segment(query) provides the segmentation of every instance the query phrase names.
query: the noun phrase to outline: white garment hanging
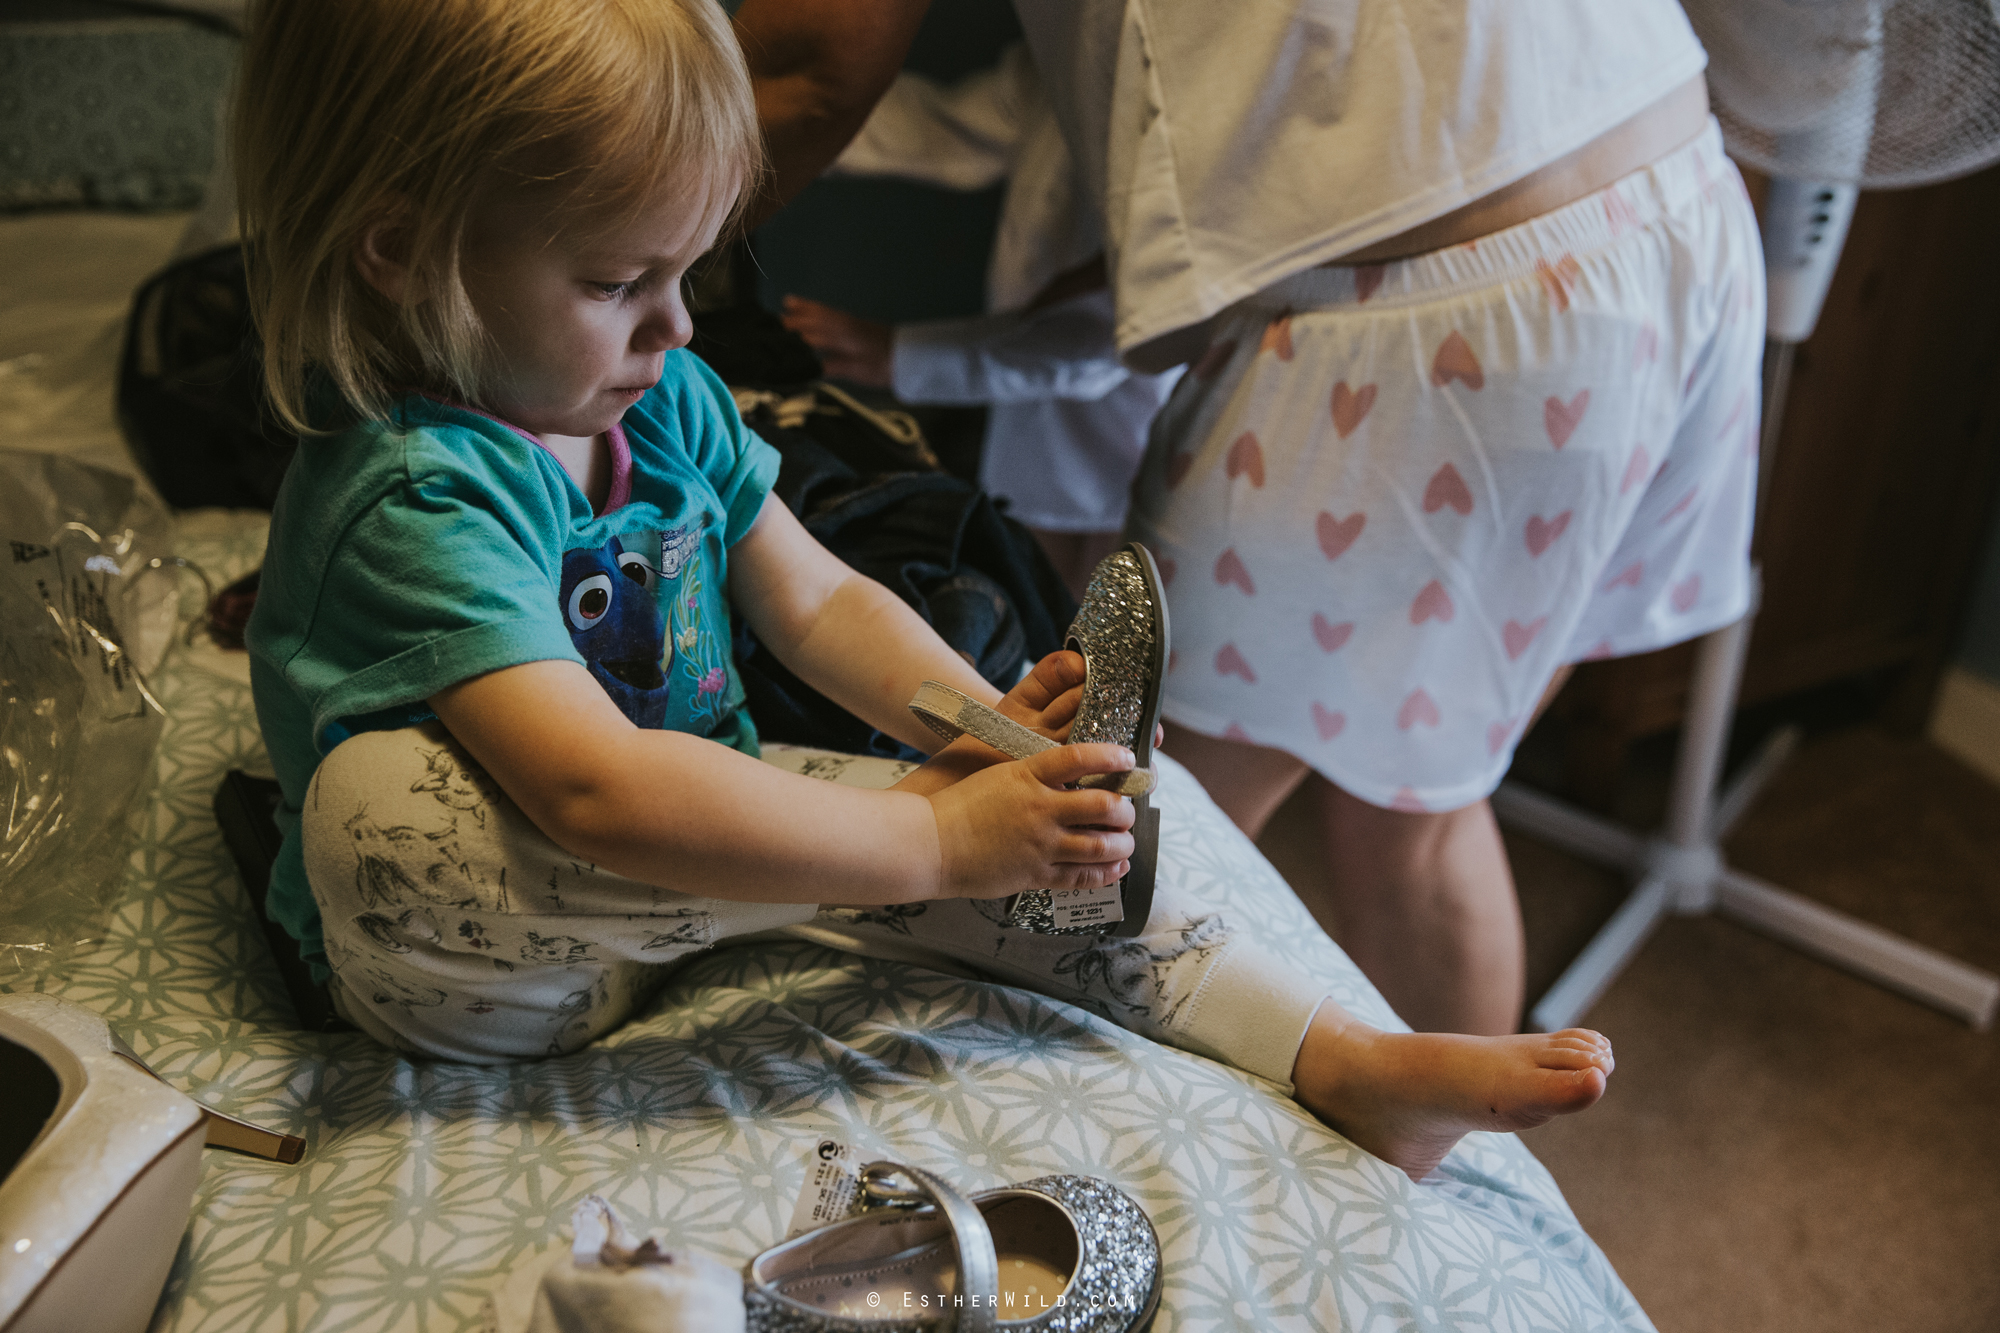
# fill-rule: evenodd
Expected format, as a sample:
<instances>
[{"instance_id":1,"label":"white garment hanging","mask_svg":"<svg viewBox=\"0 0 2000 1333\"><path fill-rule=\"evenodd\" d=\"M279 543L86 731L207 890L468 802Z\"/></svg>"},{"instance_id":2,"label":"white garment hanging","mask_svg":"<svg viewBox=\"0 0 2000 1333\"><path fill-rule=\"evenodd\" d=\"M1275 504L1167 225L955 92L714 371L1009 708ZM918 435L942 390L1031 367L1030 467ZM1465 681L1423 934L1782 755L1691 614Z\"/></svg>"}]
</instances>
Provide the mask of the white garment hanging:
<instances>
[{"instance_id":1,"label":"white garment hanging","mask_svg":"<svg viewBox=\"0 0 2000 1333\"><path fill-rule=\"evenodd\" d=\"M1653 103L1703 69L1706 56L1674 0L1263 0L1254 4L1190 3L1186 0L1015 0L1043 86L1082 173L1084 198L1102 209L1121 351L1193 324L1288 276L1447 214L1569 153Z\"/></svg>"},{"instance_id":2,"label":"white garment hanging","mask_svg":"<svg viewBox=\"0 0 2000 1333\"><path fill-rule=\"evenodd\" d=\"M1112 297L1103 289L1032 311L1026 308L1051 280L1097 255L1103 247L1096 216L1079 191L1075 166L1024 47L1013 46L995 67L947 87L910 73L901 74L832 170L844 175L887 175L955 188L983 188L1004 177L1007 183L988 276L989 308L1000 313L977 318L911 323L895 329L891 385L909 403L990 404L981 485L1009 502L1012 514L1031 526L1052 531L1114 531L1123 525L1129 484L1143 451L1148 427L1179 375L1135 375L1119 361L1112 336Z\"/></svg>"}]
</instances>

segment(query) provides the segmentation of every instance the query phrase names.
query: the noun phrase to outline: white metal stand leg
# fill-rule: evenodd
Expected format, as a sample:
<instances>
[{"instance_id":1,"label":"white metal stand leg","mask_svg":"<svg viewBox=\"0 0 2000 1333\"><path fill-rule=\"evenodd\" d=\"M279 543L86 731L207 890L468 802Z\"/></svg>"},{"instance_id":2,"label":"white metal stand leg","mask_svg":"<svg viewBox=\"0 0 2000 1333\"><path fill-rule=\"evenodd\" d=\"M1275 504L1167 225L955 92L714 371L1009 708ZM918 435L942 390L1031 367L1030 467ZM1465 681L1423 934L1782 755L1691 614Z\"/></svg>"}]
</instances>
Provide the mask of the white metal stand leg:
<instances>
[{"instance_id":1,"label":"white metal stand leg","mask_svg":"<svg viewBox=\"0 0 2000 1333\"><path fill-rule=\"evenodd\" d=\"M1990 1025L2000 1004L2000 978L1734 870L1724 862L1719 843L1782 765L1798 740L1795 729L1779 732L1718 797L1717 786L1755 615L1755 595L1750 613L1700 641L1664 830L1647 838L1510 782L1491 799L1501 822L1578 855L1624 870L1638 881L1627 900L1530 1011L1530 1027L1548 1032L1571 1026L1601 997L1666 914L1721 913L1805 952L1963 1019L1980 1031ZM1777 334L1768 345L1759 476L1769 478L1797 341L1810 333L1839 244L1836 237L1809 306L1772 319ZM1759 523L1769 490L1761 486L1757 504ZM1773 286L1774 307L1783 293Z\"/></svg>"},{"instance_id":2,"label":"white metal stand leg","mask_svg":"<svg viewBox=\"0 0 2000 1333\"><path fill-rule=\"evenodd\" d=\"M2000 1005L2000 978L1730 868L1723 860L1718 841L1781 764L1795 737L1784 734L1751 764L1719 801L1714 798L1754 613L1701 641L1664 830L1649 839L1510 782L1492 798L1500 821L1581 856L1625 870L1638 882L1621 907L1530 1011L1530 1027L1546 1032L1573 1026L1627 966L1664 915L1718 912L1783 942L1985 1029Z\"/></svg>"}]
</instances>

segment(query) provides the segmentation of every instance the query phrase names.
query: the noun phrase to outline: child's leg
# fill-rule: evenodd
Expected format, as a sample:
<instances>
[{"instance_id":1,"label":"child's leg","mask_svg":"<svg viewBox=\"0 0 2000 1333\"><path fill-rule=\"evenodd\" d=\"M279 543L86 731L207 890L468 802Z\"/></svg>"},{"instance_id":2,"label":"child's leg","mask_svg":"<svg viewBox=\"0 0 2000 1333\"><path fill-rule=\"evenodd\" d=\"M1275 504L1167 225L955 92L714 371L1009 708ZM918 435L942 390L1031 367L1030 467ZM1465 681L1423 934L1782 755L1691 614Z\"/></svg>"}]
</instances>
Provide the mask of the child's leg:
<instances>
[{"instance_id":1,"label":"child's leg","mask_svg":"<svg viewBox=\"0 0 2000 1333\"><path fill-rule=\"evenodd\" d=\"M797 923L813 916L812 905L739 903L696 898L623 878L576 860L545 838L436 722L420 727L358 735L340 745L321 763L308 796L302 827L307 875L321 908L336 1003L343 1014L373 1037L411 1054L484 1063L567 1053L623 1023L664 978L667 964L728 937Z\"/></svg>"},{"instance_id":2,"label":"child's leg","mask_svg":"<svg viewBox=\"0 0 2000 1333\"><path fill-rule=\"evenodd\" d=\"M1324 988L1263 952L1227 915L1169 883L1158 883L1150 918L1141 934L1129 938L1040 934L1004 925L1000 902L956 899L878 908L823 908L812 923L789 932L860 954L967 964L1005 982L1082 1005L1137 1033L1209 1056L1288 1087L1303 1034L1325 996Z\"/></svg>"},{"instance_id":3,"label":"child's leg","mask_svg":"<svg viewBox=\"0 0 2000 1333\"><path fill-rule=\"evenodd\" d=\"M902 955L916 948L1090 1007L1124 1026L1294 1087L1301 1102L1363 1147L1417 1176L1431 1170L1464 1131L1523 1127L1594 1102L1610 1066L1609 1049L1593 1034L1483 1039L1378 1032L1354 1021L1312 981L1263 951L1220 912L1174 885L1161 884L1147 929L1132 939L1037 935L999 926L996 904L952 899L888 909L830 909L806 925L812 906L699 900L581 865L546 839L435 724L350 738L323 761L308 797L302 829L307 871L322 910L340 1010L377 1039L412 1054L484 1063L568 1053L622 1023L664 977L665 964L730 937L781 927L862 953Z\"/></svg>"},{"instance_id":4,"label":"child's leg","mask_svg":"<svg viewBox=\"0 0 2000 1333\"><path fill-rule=\"evenodd\" d=\"M1490 1038L1381 1032L1359 1022L1326 996L1324 988L1258 947L1222 913L1174 885L1161 883L1145 930L1132 938L1040 935L1001 926L996 904L959 899L879 909L824 909L814 922L790 932L859 953L920 960L926 952L970 965L1003 980L1083 1005L1133 1031L1222 1061L1291 1088L1301 1104L1369 1151L1419 1178L1435 1168L1459 1137L1472 1130L1515 1130L1588 1107L1600 1096L1612 1065L1609 1043L1593 1032Z\"/></svg>"}]
</instances>

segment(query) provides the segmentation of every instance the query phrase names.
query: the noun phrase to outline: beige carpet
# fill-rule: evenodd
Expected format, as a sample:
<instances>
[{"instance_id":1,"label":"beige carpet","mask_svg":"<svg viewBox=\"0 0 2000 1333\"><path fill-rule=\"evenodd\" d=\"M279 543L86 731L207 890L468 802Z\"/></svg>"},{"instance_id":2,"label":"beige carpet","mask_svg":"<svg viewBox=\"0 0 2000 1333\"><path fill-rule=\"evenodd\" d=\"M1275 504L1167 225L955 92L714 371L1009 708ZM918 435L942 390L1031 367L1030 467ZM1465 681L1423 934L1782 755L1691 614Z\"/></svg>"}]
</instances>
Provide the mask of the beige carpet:
<instances>
[{"instance_id":1,"label":"beige carpet","mask_svg":"<svg viewBox=\"0 0 2000 1333\"><path fill-rule=\"evenodd\" d=\"M1670 920L1585 1020L1614 1040L1620 1063L1604 1103L1525 1136L1663 1333L1823 1333L1989 1333L2000 1328L2000 1040L1815 962L1722 919ZM1933 747L1860 726L1808 743L1766 792L1730 841L1734 865L1988 969L2000 970L2000 790ZM1530 938L1530 987L1545 986L1620 898L1619 881L1556 851L1518 839L1511 844ZM1319 874L1302 808L1294 804L1273 821L1264 846L1288 877Z\"/></svg>"}]
</instances>

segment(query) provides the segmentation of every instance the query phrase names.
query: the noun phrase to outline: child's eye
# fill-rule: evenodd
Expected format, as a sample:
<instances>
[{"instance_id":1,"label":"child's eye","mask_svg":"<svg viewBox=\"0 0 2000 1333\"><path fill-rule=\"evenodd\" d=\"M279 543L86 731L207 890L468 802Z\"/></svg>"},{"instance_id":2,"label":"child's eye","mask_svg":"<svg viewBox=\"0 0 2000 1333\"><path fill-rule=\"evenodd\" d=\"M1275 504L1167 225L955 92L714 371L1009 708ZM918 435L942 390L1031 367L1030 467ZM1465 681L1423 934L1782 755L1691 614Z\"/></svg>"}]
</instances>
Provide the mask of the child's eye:
<instances>
[{"instance_id":1,"label":"child's eye","mask_svg":"<svg viewBox=\"0 0 2000 1333\"><path fill-rule=\"evenodd\" d=\"M606 298L614 300L624 300L638 290L640 283L637 279L620 282L590 282L590 286Z\"/></svg>"}]
</instances>

